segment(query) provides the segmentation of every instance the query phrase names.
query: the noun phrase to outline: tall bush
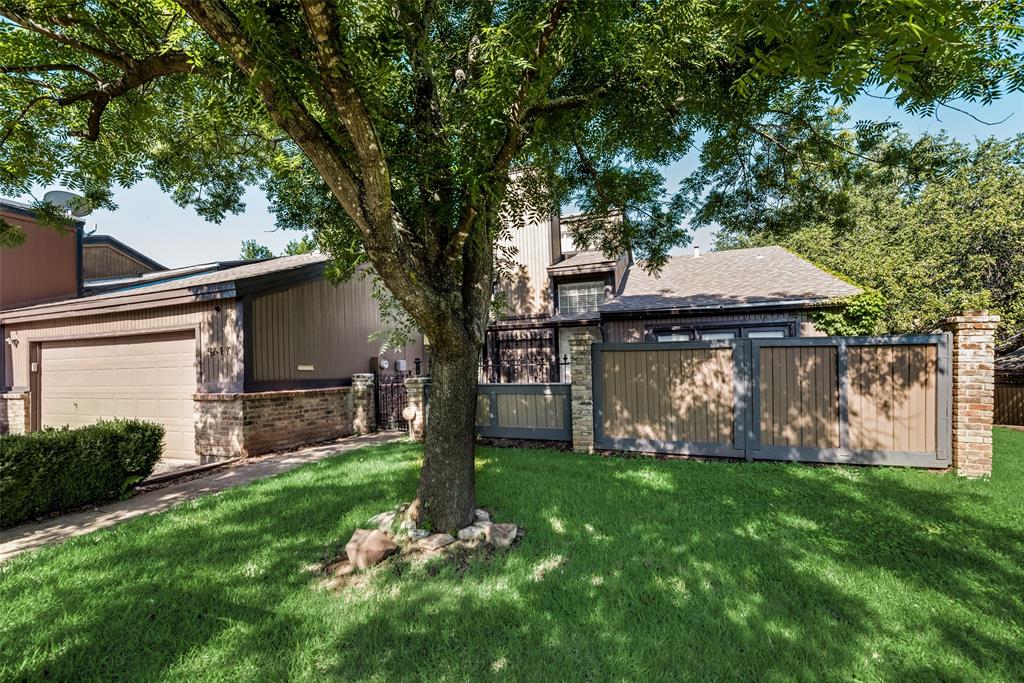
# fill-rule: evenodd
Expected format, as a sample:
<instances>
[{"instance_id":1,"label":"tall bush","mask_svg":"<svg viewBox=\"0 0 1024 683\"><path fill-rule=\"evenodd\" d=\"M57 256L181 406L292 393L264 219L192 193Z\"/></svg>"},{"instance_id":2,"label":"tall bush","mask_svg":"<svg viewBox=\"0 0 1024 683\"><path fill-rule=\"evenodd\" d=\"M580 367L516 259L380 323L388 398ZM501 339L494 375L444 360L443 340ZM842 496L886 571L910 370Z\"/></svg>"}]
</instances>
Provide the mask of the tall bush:
<instances>
[{"instance_id":1,"label":"tall bush","mask_svg":"<svg viewBox=\"0 0 1024 683\"><path fill-rule=\"evenodd\" d=\"M162 425L132 419L126 420L100 421L93 425L74 429L50 429L28 434L0 436L0 528L6 528L46 513L66 510L119 497L133 485L150 474L162 451L162 443L165 431Z\"/></svg>"}]
</instances>

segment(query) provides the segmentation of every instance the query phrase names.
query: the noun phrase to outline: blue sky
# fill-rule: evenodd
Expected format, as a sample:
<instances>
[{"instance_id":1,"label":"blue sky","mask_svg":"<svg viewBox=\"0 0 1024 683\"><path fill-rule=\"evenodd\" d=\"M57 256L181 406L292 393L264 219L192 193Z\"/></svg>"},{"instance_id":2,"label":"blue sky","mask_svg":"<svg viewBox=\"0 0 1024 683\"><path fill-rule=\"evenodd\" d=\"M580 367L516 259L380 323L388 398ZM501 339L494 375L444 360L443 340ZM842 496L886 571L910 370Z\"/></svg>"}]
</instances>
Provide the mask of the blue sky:
<instances>
[{"instance_id":1,"label":"blue sky","mask_svg":"<svg viewBox=\"0 0 1024 683\"><path fill-rule=\"evenodd\" d=\"M177 207L153 182L146 181L115 193L116 211L100 210L85 218L87 229L114 236L169 267L238 258L242 239L255 239L278 253L298 233L274 230L274 221L266 200L258 190L250 190L246 196L246 211L240 215L230 216L219 224L208 223L187 208ZM1024 131L1024 93L1015 93L988 106L959 102L957 106L986 121L1000 121L1009 116L1006 121L997 125L984 125L966 115L950 109L940 109L935 117L923 118L912 116L895 108L890 101L866 96L859 98L851 108L852 120L894 120L913 136L945 130L952 136L966 142L990 136L1008 137ZM666 170L670 189L693 168L696 159L688 158ZM693 244L706 250L711 247L712 237L706 230L694 235Z\"/></svg>"}]
</instances>

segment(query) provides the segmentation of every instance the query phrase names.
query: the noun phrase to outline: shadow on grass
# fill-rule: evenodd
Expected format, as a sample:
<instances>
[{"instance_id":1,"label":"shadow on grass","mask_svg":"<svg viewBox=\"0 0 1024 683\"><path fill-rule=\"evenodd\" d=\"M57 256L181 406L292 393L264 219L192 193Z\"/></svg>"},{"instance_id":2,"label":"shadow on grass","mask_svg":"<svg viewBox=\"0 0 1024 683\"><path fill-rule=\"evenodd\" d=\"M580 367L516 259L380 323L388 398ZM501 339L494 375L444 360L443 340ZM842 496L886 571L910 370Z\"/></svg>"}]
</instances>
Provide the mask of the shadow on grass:
<instances>
[{"instance_id":1,"label":"shadow on grass","mask_svg":"<svg viewBox=\"0 0 1024 683\"><path fill-rule=\"evenodd\" d=\"M521 547L461 566L439 559L426 566L385 565L365 588L335 593L316 589L307 568L372 514L413 496L416 482L416 449L400 445L361 451L34 554L4 568L0 580L6 610L0 618L2 677L100 678L425 678L708 679L1022 679L1024 531L1010 489L921 472L795 466L606 459L547 452L483 449L477 494L499 521L512 520L528 529Z\"/></svg>"}]
</instances>

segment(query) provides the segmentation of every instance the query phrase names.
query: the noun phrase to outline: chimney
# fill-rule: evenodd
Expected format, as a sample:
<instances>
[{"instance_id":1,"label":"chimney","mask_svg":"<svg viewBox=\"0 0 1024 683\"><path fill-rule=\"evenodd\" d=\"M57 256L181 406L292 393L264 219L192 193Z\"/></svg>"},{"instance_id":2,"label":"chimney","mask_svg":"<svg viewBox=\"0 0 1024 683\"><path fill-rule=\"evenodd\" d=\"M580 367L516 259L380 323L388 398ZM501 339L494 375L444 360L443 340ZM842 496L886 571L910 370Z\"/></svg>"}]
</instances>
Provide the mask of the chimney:
<instances>
[{"instance_id":1,"label":"chimney","mask_svg":"<svg viewBox=\"0 0 1024 683\"><path fill-rule=\"evenodd\" d=\"M695 245L693 249L693 257L695 258L699 258L700 256L700 247Z\"/></svg>"}]
</instances>

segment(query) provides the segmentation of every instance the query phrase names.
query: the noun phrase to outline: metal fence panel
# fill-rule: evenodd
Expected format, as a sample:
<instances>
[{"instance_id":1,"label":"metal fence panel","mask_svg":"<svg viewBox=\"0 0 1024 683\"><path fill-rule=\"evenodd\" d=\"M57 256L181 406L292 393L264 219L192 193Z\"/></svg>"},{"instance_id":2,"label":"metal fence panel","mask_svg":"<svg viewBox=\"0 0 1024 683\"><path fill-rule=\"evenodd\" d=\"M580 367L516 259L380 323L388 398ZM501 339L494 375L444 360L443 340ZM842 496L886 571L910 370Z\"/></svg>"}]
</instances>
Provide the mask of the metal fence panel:
<instances>
[{"instance_id":1,"label":"metal fence panel","mask_svg":"<svg viewBox=\"0 0 1024 683\"><path fill-rule=\"evenodd\" d=\"M570 441L572 437L570 384L545 383L541 384L478 384L476 431L479 436L494 438L507 438Z\"/></svg>"},{"instance_id":2,"label":"metal fence panel","mask_svg":"<svg viewBox=\"0 0 1024 683\"><path fill-rule=\"evenodd\" d=\"M874 337L829 337L750 339L724 341L593 345L595 446L599 448L791 461L941 467L949 466L951 449L950 417L952 384L948 334Z\"/></svg>"}]
</instances>

